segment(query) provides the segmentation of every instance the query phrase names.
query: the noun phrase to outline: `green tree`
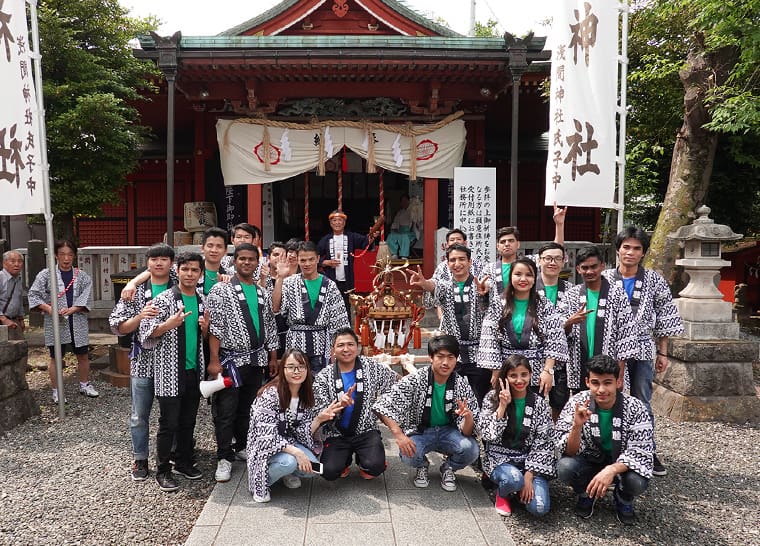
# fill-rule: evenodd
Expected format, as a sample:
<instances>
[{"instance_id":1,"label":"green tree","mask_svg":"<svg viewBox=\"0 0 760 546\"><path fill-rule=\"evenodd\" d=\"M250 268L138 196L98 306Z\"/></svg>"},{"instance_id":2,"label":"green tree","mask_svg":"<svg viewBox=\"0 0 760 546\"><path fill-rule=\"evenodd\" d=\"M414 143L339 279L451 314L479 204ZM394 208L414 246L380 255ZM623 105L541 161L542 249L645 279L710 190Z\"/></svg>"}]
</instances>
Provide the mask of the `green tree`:
<instances>
[{"instance_id":1,"label":"green tree","mask_svg":"<svg viewBox=\"0 0 760 546\"><path fill-rule=\"evenodd\" d=\"M760 133L760 78L757 70L760 57L760 0L650 0L637 3L631 18L631 53L628 170L629 206L638 212L656 209L664 192L647 263L671 279L678 250L677 243L666 238L667 234L691 221L695 207L707 202L713 207L715 219L725 214L734 219L757 206L759 153L755 144ZM734 221L725 220L736 228L742 227ZM739 173L750 177L739 182ZM645 220L653 216L644 214L637 219Z\"/></svg>"},{"instance_id":2,"label":"green tree","mask_svg":"<svg viewBox=\"0 0 760 546\"><path fill-rule=\"evenodd\" d=\"M490 19L484 24L480 22L475 22L475 37L496 37L500 36L498 29L498 23L496 20Z\"/></svg>"},{"instance_id":3,"label":"green tree","mask_svg":"<svg viewBox=\"0 0 760 546\"><path fill-rule=\"evenodd\" d=\"M73 237L73 219L78 215L95 216L100 214L103 203L117 201L119 191L127 183L126 176L136 168L141 146L149 131L139 124L139 115L132 103L142 99L141 92L155 89L150 79L157 75L155 65L134 58L129 41L138 35L156 27L155 19L132 19L116 0L42 0L39 5L39 21L51 188L51 198L57 235Z\"/></svg>"}]
</instances>

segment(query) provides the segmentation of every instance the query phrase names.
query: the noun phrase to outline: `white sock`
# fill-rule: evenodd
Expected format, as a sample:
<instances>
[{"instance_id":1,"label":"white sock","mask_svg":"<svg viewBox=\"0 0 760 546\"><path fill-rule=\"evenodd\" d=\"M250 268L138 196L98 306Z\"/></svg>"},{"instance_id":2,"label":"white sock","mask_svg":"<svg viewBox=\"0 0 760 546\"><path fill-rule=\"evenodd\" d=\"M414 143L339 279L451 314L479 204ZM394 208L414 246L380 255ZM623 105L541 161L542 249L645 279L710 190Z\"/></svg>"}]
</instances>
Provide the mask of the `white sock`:
<instances>
[{"instance_id":1,"label":"white sock","mask_svg":"<svg viewBox=\"0 0 760 546\"><path fill-rule=\"evenodd\" d=\"M57 388L53 388L52 390L53 396L56 396L58 394L58 390Z\"/></svg>"},{"instance_id":2,"label":"white sock","mask_svg":"<svg viewBox=\"0 0 760 546\"><path fill-rule=\"evenodd\" d=\"M86 387L89 383L88 381L86 382L81 382L81 381L79 382L80 388L82 388Z\"/></svg>"}]
</instances>

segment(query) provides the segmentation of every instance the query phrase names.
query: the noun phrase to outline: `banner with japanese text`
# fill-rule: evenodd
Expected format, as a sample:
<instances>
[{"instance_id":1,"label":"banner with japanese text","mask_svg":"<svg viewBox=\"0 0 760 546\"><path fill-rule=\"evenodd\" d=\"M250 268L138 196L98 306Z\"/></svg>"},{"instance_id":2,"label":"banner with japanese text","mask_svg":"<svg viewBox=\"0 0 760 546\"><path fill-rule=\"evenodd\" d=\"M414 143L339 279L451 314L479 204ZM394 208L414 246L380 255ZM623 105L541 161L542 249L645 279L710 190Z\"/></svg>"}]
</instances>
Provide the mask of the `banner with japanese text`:
<instances>
[{"instance_id":1,"label":"banner with japanese text","mask_svg":"<svg viewBox=\"0 0 760 546\"><path fill-rule=\"evenodd\" d=\"M454 178L454 227L463 231L467 236L467 243L472 252L472 256L487 262L496 261L496 248L494 237L496 230L496 168L459 167L455 169Z\"/></svg>"},{"instance_id":2,"label":"banner with japanese text","mask_svg":"<svg viewBox=\"0 0 760 546\"><path fill-rule=\"evenodd\" d=\"M231 120L218 120L217 125L217 136L225 185L260 184L284 180L317 168L322 153L322 162L331 159L345 146L364 159L368 159L370 146L368 140L371 132L374 164L387 170L409 175L411 168L411 154L414 147L416 176L422 178L453 178L455 168L462 164L466 140L465 121L456 120L437 129L416 137L413 147L411 138L388 130L376 129L369 131L353 127L328 126L318 129L298 129L273 126L266 127L266 136L264 125ZM267 167L265 151L268 143L269 164Z\"/></svg>"},{"instance_id":3,"label":"banner with japanese text","mask_svg":"<svg viewBox=\"0 0 760 546\"><path fill-rule=\"evenodd\" d=\"M34 214L44 212L44 199L42 173L40 162L38 132L38 114L29 45L29 35L26 16L26 0L6 0L0 3L0 157L0 215Z\"/></svg>"},{"instance_id":4,"label":"banner with japanese text","mask_svg":"<svg viewBox=\"0 0 760 546\"><path fill-rule=\"evenodd\" d=\"M611 0L557 0L553 15L553 44L551 74L549 142L546 177L546 205L554 204L614 208L617 139L616 120L618 77L618 2Z\"/></svg>"}]
</instances>

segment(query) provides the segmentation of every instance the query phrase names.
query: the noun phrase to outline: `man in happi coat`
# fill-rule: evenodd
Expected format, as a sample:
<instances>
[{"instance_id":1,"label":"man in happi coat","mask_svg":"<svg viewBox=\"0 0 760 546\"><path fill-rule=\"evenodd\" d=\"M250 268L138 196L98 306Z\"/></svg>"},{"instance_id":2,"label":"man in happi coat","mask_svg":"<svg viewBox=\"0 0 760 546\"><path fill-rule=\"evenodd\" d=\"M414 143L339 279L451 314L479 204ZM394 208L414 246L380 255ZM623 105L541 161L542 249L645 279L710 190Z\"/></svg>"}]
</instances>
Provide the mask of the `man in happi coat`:
<instances>
[{"instance_id":1,"label":"man in happi coat","mask_svg":"<svg viewBox=\"0 0 760 546\"><path fill-rule=\"evenodd\" d=\"M654 371L663 373L668 366L667 351L668 337L681 334L684 330L682 321L677 309L673 302L670 289L664 278L655 271L643 267L641 263L649 247L649 237L643 230L634 226L630 226L617 234L615 242L619 263L617 268L604 270L603 274L608 281L624 289L631 305L637 338L638 354L627 361L627 368L630 380L631 395L642 401L646 407L654 427L654 417L651 407ZM667 475L667 470L656 455L656 444L653 462L653 475L662 476Z\"/></svg>"},{"instance_id":2,"label":"man in happi coat","mask_svg":"<svg viewBox=\"0 0 760 546\"><path fill-rule=\"evenodd\" d=\"M297 348L308 355L313 373L318 373L326 364L329 357L331 335L338 329L350 326L346 308L341 294L335 282L318 272L318 263L319 255L316 245L310 241L304 241L298 246L298 262L301 272L285 277L288 267L285 263L278 264L278 275L273 292L272 300L274 313L281 313L287 322L288 330L285 343L288 348Z\"/></svg>"},{"instance_id":3,"label":"man in happi coat","mask_svg":"<svg viewBox=\"0 0 760 546\"><path fill-rule=\"evenodd\" d=\"M212 397L212 413L216 437L218 462L215 477L217 482L230 481L232 464L236 457L242 460L246 460L246 445L250 420L250 407L265 379L267 368L276 369L276 357L278 346L277 328L268 293L254 282L254 274L258 266L259 256L257 248L248 242L237 246L234 253L235 274L228 283L216 283L206 300L210 315L209 338L210 355L207 371L209 378L213 379L220 374L233 380L233 386L216 392ZM233 447L233 435L237 443Z\"/></svg>"},{"instance_id":4,"label":"man in happi coat","mask_svg":"<svg viewBox=\"0 0 760 546\"><path fill-rule=\"evenodd\" d=\"M343 409L337 417L322 426L324 445L320 460L323 465L323 477L330 481L347 476L350 471L351 461L355 458L361 478L371 479L381 474L386 468L385 450L372 406L379 397L389 391L397 379L397 374L387 366L380 364L374 359L359 355L359 339L351 328L340 328L333 336L332 349L335 360L317 375L314 382L315 404L319 412L337 400L344 400Z\"/></svg>"}]
</instances>

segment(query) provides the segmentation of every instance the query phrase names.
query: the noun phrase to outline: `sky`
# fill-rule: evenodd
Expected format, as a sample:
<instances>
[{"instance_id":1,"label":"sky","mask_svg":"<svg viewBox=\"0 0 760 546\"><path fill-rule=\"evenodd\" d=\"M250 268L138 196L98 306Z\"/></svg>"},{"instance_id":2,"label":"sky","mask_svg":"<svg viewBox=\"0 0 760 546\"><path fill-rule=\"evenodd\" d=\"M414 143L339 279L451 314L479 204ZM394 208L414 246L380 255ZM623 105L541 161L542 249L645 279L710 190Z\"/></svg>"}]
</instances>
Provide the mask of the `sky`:
<instances>
[{"instance_id":1,"label":"sky","mask_svg":"<svg viewBox=\"0 0 760 546\"><path fill-rule=\"evenodd\" d=\"M209 3L191 2L184 0L119 0L135 16L157 15L162 22L158 33L162 35L169 35L180 29L184 36L213 35L232 27L256 16L277 4L280 0L255 0L248 2L237 0L215 0ZM540 22L550 15L550 3L554 0L476 0L476 20L483 23L491 19L497 20L499 32L508 31L519 36L532 29L538 35L547 36L549 28L541 26ZM439 17L447 21L450 28L462 34L467 34L470 20L470 0L404 0L407 5L431 19Z\"/></svg>"}]
</instances>

